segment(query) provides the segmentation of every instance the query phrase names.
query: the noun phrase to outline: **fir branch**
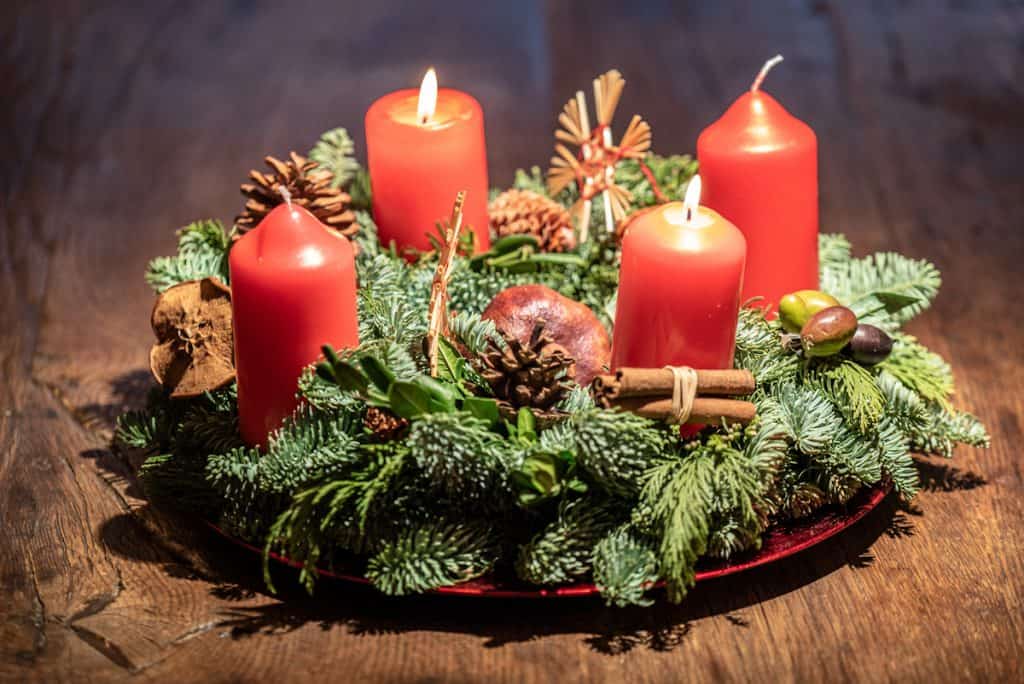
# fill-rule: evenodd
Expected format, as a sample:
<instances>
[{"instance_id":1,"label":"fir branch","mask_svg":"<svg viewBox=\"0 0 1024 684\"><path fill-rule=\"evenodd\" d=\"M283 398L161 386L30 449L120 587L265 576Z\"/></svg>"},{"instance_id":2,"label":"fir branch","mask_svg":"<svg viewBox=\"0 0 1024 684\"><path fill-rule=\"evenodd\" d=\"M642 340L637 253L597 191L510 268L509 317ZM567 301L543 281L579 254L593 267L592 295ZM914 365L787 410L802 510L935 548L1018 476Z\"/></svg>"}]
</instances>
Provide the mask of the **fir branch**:
<instances>
[{"instance_id":1,"label":"fir branch","mask_svg":"<svg viewBox=\"0 0 1024 684\"><path fill-rule=\"evenodd\" d=\"M501 345L505 344L498 333L493 321L480 318L478 314L458 313L450 317L449 324L453 340L462 345L470 352L474 354L481 354L486 350L488 342L492 340Z\"/></svg>"},{"instance_id":2,"label":"fir branch","mask_svg":"<svg viewBox=\"0 0 1024 684\"><path fill-rule=\"evenodd\" d=\"M482 502L492 507L507 505L506 496L510 489L508 481L508 469L503 459L504 442L499 435L490 431L486 422L466 412L426 414L413 422L408 439L411 457L433 489L457 502Z\"/></svg>"},{"instance_id":3,"label":"fir branch","mask_svg":"<svg viewBox=\"0 0 1024 684\"><path fill-rule=\"evenodd\" d=\"M172 286L183 282L210 277L219 278L224 284L229 284L228 257L230 241L222 224L216 220L201 220L190 224L179 231L178 252L175 257L158 257L149 262L145 276L146 281L156 292L160 293Z\"/></svg>"},{"instance_id":4,"label":"fir branch","mask_svg":"<svg viewBox=\"0 0 1024 684\"><path fill-rule=\"evenodd\" d=\"M231 505L225 511L224 524L246 536L261 535L293 493L323 478L340 476L351 468L358 458L359 448L355 438L362 424L349 414L337 415L319 413L304 407L272 436L266 454L249 447L238 447L226 453L210 457L206 465L205 480Z\"/></svg>"},{"instance_id":5,"label":"fir branch","mask_svg":"<svg viewBox=\"0 0 1024 684\"><path fill-rule=\"evenodd\" d=\"M835 437L842 420L831 401L818 390L812 387L787 384L780 387L777 393L773 395L778 403L779 417L786 430L787 435L797 449L804 454L825 454Z\"/></svg>"},{"instance_id":6,"label":"fir branch","mask_svg":"<svg viewBox=\"0 0 1024 684\"><path fill-rule=\"evenodd\" d=\"M149 411L142 410L124 413L118 417L115 432L115 441L127 447L152 452L160 449L162 440L160 417Z\"/></svg>"},{"instance_id":7,"label":"fir branch","mask_svg":"<svg viewBox=\"0 0 1024 684\"><path fill-rule=\"evenodd\" d=\"M844 269L851 259L851 244L843 234L831 234L821 233L818 240L819 260L819 272L822 280L827 279L831 280L835 271Z\"/></svg>"},{"instance_id":8,"label":"fir branch","mask_svg":"<svg viewBox=\"0 0 1024 684\"><path fill-rule=\"evenodd\" d=\"M706 552L710 528L711 507L715 484L714 459L708 452L702 451L688 457L664 459L648 471L638 507L634 510L633 521L642 529L649 529L659 537L658 558L661 574L666 583L668 598L675 603L679 603L695 580L695 566L698 558Z\"/></svg>"},{"instance_id":9,"label":"fir branch","mask_svg":"<svg viewBox=\"0 0 1024 684\"><path fill-rule=\"evenodd\" d=\"M309 159L318 163L319 167L332 173L331 186L337 188L346 185L356 174L360 168L360 164L354 157L355 145L345 128L335 128L324 133L317 142L309 153Z\"/></svg>"},{"instance_id":10,"label":"fir branch","mask_svg":"<svg viewBox=\"0 0 1024 684\"><path fill-rule=\"evenodd\" d=\"M831 294L855 312L861 322L874 324L891 331L895 329L929 307L941 284L940 274L933 264L924 260L914 260L895 253L879 253L862 259L854 259L842 264L834 264L822 273L821 289Z\"/></svg>"},{"instance_id":11,"label":"fir branch","mask_svg":"<svg viewBox=\"0 0 1024 684\"><path fill-rule=\"evenodd\" d=\"M926 427L920 431L910 435L914 448L926 453L938 454L947 458L952 456L952 451L956 444L960 443L975 447L987 448L990 444L990 437L984 425L974 416L968 413L956 411L951 412L938 405L931 405L927 407L928 421Z\"/></svg>"},{"instance_id":12,"label":"fir branch","mask_svg":"<svg viewBox=\"0 0 1024 684\"><path fill-rule=\"evenodd\" d=\"M162 453L151 456L144 461L138 472L139 479L148 500L161 503L204 516L214 517L222 504L222 497L206 483L204 472L207 462L206 454L194 452L183 453Z\"/></svg>"},{"instance_id":13,"label":"fir branch","mask_svg":"<svg viewBox=\"0 0 1024 684\"><path fill-rule=\"evenodd\" d=\"M641 489L645 472L657 458L671 451L671 445L665 430L658 427L654 422L631 413L612 410L597 409L575 415L572 422L575 426L577 463L588 481L612 495L633 496Z\"/></svg>"},{"instance_id":14,"label":"fir branch","mask_svg":"<svg viewBox=\"0 0 1024 684\"><path fill-rule=\"evenodd\" d=\"M764 388L796 374L800 366L799 357L785 350L781 343L781 328L778 322L770 322L766 320L762 309L750 307L740 309L736 335L735 367L752 371L760 387Z\"/></svg>"},{"instance_id":15,"label":"fir branch","mask_svg":"<svg viewBox=\"0 0 1024 684\"><path fill-rule=\"evenodd\" d=\"M378 552L369 559L366 575L378 589L389 595L404 595L425 592L466 581L484 574L491 568L497 557L496 545L491 531L482 525L431 521L405 531L391 541L386 542Z\"/></svg>"},{"instance_id":16,"label":"fir branch","mask_svg":"<svg viewBox=\"0 0 1024 684\"><path fill-rule=\"evenodd\" d=\"M595 546L606 533L621 521L622 515L616 506L609 501L589 498L571 500L565 499L559 506L557 518L520 549L516 562L516 574L522 579L533 584L546 585L562 584L590 572Z\"/></svg>"},{"instance_id":17,"label":"fir branch","mask_svg":"<svg viewBox=\"0 0 1024 684\"><path fill-rule=\"evenodd\" d=\"M643 160L654 178L659 189L668 200L682 200L687 183L697 171L697 161L690 155L675 155L664 157L650 152ZM633 159L626 159L618 164L615 173L616 182L632 194L634 207L645 207L652 206L660 202L648 178L641 168L641 161Z\"/></svg>"},{"instance_id":18,"label":"fir branch","mask_svg":"<svg viewBox=\"0 0 1024 684\"><path fill-rule=\"evenodd\" d=\"M885 406L885 400L871 372L851 359L838 356L819 360L810 365L804 377L804 382L814 386L827 396L838 409L863 431L869 430L882 416Z\"/></svg>"},{"instance_id":19,"label":"fir branch","mask_svg":"<svg viewBox=\"0 0 1024 684\"><path fill-rule=\"evenodd\" d=\"M954 390L954 381L951 368L941 357L925 348L914 337L904 334L896 334L892 353L877 367L895 378L909 389L920 395L924 400L937 403L948 409L952 408L949 399Z\"/></svg>"},{"instance_id":20,"label":"fir branch","mask_svg":"<svg viewBox=\"0 0 1024 684\"><path fill-rule=\"evenodd\" d=\"M593 565L594 582L608 605L622 607L633 605L650 606L654 601L644 595L659 579L658 561L654 545L631 531L629 526L622 526L605 537L595 547Z\"/></svg>"},{"instance_id":21,"label":"fir branch","mask_svg":"<svg viewBox=\"0 0 1024 684\"><path fill-rule=\"evenodd\" d=\"M279 515L267 534L264 552L264 578L269 588L274 591L269 572L270 553L278 549L286 556L302 564L299 581L311 592L316 581L318 562L337 548L364 551L373 545L373 539L396 527L400 529L411 521L402 514L401 506L394 505L387 512L388 519L375 526L370 524L375 508L378 512L374 519L382 518L379 511L388 509L382 502L388 492L396 489L409 451L398 442L389 444L364 446L359 452L359 457L343 476L327 479L295 494L289 506ZM401 498L391 497L393 503Z\"/></svg>"},{"instance_id":22,"label":"fir branch","mask_svg":"<svg viewBox=\"0 0 1024 684\"><path fill-rule=\"evenodd\" d=\"M910 454L909 442L894 422L887 418L882 420L878 427L877 442L878 454L884 473L892 482L896 490L906 500L913 499L920 487L919 473Z\"/></svg>"}]
</instances>

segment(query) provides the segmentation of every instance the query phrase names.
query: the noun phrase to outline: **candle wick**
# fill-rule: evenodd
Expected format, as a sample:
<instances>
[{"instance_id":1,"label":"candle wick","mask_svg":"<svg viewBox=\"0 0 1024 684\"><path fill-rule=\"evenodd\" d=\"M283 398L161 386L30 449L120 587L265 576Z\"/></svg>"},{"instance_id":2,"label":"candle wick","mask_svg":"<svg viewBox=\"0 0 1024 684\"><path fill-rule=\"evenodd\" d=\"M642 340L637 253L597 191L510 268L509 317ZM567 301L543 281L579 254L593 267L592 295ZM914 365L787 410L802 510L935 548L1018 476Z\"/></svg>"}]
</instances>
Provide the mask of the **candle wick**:
<instances>
[{"instance_id":1,"label":"candle wick","mask_svg":"<svg viewBox=\"0 0 1024 684\"><path fill-rule=\"evenodd\" d=\"M769 71L775 66L783 61L783 57L780 53L765 62L754 81L751 87L751 92L754 93L758 92Z\"/></svg>"},{"instance_id":2,"label":"candle wick","mask_svg":"<svg viewBox=\"0 0 1024 684\"><path fill-rule=\"evenodd\" d=\"M690 206L686 207L686 222L691 224L692 220L693 210Z\"/></svg>"},{"instance_id":3,"label":"candle wick","mask_svg":"<svg viewBox=\"0 0 1024 684\"><path fill-rule=\"evenodd\" d=\"M281 195L286 203L289 209L289 211L293 211L292 195L288 188L281 183L278 187L278 191Z\"/></svg>"}]
</instances>

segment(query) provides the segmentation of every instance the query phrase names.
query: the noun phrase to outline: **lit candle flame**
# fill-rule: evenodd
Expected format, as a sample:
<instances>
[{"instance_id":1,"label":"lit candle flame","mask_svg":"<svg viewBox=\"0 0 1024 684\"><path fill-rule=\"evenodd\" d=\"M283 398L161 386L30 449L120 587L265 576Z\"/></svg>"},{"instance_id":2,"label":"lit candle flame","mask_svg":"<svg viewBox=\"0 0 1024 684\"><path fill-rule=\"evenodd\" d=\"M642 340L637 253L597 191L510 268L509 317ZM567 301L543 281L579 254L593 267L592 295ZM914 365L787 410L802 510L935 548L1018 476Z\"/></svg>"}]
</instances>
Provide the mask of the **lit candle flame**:
<instances>
[{"instance_id":1,"label":"lit candle flame","mask_svg":"<svg viewBox=\"0 0 1024 684\"><path fill-rule=\"evenodd\" d=\"M417 112L417 119L422 124L427 123L435 113L438 89L436 71L431 67L426 73L422 81L419 92Z\"/></svg>"},{"instance_id":2,"label":"lit candle flame","mask_svg":"<svg viewBox=\"0 0 1024 684\"><path fill-rule=\"evenodd\" d=\"M701 186L702 184L700 175L696 174L691 178L686 191L683 202L686 214L686 219L689 223L698 209L701 195Z\"/></svg>"}]
</instances>

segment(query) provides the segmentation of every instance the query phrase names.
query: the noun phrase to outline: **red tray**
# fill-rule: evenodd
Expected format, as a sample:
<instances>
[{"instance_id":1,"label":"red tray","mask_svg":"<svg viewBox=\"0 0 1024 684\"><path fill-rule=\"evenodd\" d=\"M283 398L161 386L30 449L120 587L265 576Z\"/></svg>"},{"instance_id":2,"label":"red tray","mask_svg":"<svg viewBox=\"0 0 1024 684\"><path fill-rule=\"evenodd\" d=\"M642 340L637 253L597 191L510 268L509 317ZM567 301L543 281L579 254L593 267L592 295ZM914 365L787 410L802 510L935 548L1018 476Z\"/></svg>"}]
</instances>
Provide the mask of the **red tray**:
<instances>
[{"instance_id":1,"label":"red tray","mask_svg":"<svg viewBox=\"0 0 1024 684\"><path fill-rule=\"evenodd\" d=\"M696 582L729 575L786 558L828 539L854 524L879 505L890 491L889 486L876 486L862 491L844 507L829 507L805 519L776 525L767 531L760 550L728 560L704 559L696 575ZM592 583L582 583L552 588L539 588L520 583L497 581L486 576L434 591L439 594L478 596L493 598L539 598L595 595L599 591ZM262 556L263 550L227 533L208 521L209 526L220 535L237 545ZM320 575L342 581L369 585L367 578L320 569ZM273 560L292 567L301 567L301 563L272 552Z\"/></svg>"}]
</instances>

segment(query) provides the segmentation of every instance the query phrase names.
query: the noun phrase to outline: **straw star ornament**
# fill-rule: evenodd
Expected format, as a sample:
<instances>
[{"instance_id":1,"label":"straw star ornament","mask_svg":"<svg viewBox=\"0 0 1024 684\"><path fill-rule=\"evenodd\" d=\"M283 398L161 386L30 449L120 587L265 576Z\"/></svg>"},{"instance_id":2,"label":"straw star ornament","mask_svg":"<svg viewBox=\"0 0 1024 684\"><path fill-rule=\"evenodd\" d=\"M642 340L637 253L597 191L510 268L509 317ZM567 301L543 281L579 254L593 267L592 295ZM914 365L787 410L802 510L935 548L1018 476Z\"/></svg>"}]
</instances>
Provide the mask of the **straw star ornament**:
<instances>
[{"instance_id":1,"label":"straw star ornament","mask_svg":"<svg viewBox=\"0 0 1024 684\"><path fill-rule=\"evenodd\" d=\"M581 90L566 103L558 119L561 127L555 131L556 144L547 178L548 193L554 195L575 183L579 191L579 199L571 209L578 219L581 242L588 239L591 205L593 198L600 194L604 204L606 229L610 233L614 232L614 224L626 216L632 199L631 193L615 182L615 169L622 159L642 159L650 148L652 135L650 126L638 115L633 116L618 145L613 144L611 124L626 82L618 70L610 70L592 81L597 125L591 128L585 95ZM575 154L568 146L577 147Z\"/></svg>"}]
</instances>

